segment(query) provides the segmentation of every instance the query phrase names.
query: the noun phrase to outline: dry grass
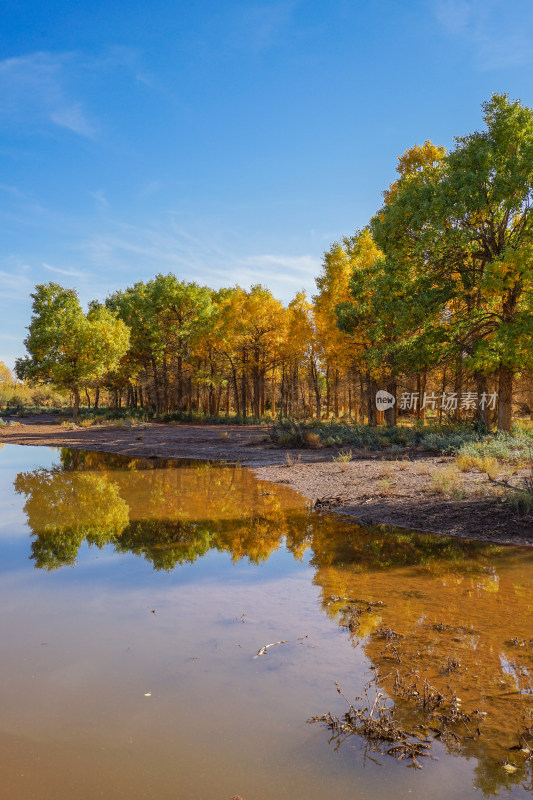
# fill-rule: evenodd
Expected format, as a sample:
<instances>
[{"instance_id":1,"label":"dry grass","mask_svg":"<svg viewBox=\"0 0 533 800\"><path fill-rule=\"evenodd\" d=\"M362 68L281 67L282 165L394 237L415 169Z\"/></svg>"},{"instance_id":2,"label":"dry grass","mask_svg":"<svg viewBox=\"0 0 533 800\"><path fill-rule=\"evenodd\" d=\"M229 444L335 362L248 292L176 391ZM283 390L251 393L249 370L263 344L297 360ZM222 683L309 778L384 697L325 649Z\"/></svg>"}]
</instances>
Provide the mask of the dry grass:
<instances>
[{"instance_id":1,"label":"dry grass","mask_svg":"<svg viewBox=\"0 0 533 800\"><path fill-rule=\"evenodd\" d=\"M353 457L353 453L351 449L346 450L341 450L337 455L333 457L332 461L338 462L342 464L345 464L351 461Z\"/></svg>"},{"instance_id":2,"label":"dry grass","mask_svg":"<svg viewBox=\"0 0 533 800\"><path fill-rule=\"evenodd\" d=\"M402 471L404 471L410 465L410 461L405 459L403 460L396 460L393 462L395 470Z\"/></svg>"},{"instance_id":3,"label":"dry grass","mask_svg":"<svg viewBox=\"0 0 533 800\"><path fill-rule=\"evenodd\" d=\"M306 431L303 438L306 445L311 448L319 448L322 446L319 434L315 432L311 431Z\"/></svg>"},{"instance_id":4,"label":"dry grass","mask_svg":"<svg viewBox=\"0 0 533 800\"><path fill-rule=\"evenodd\" d=\"M431 484L432 488L435 493L459 499L463 496L463 483L461 474L453 464L438 470L433 474Z\"/></svg>"},{"instance_id":5,"label":"dry grass","mask_svg":"<svg viewBox=\"0 0 533 800\"><path fill-rule=\"evenodd\" d=\"M379 495L382 497L387 497L394 496L394 491L392 490L390 478L386 477L377 481L377 486L379 490Z\"/></svg>"},{"instance_id":6,"label":"dry grass","mask_svg":"<svg viewBox=\"0 0 533 800\"><path fill-rule=\"evenodd\" d=\"M338 746L347 736L355 735L363 738L371 750L385 753L400 760L408 759L413 767L421 769L420 757L431 757L431 741L417 730L405 730L397 719L394 707L389 705L382 691L376 691L373 702L369 695L369 688L376 683L376 678L365 686L363 696L355 698L354 703L350 702L343 693L336 682L337 691L344 699L348 706L347 712L340 718L329 712L323 715L313 717L307 721L311 723L318 722L325 723L333 733L332 740L337 738ZM359 701L360 705L353 705Z\"/></svg>"},{"instance_id":7,"label":"dry grass","mask_svg":"<svg viewBox=\"0 0 533 800\"><path fill-rule=\"evenodd\" d=\"M455 458L455 463L458 469L462 472L471 472L475 470L489 475L489 477L495 479L501 470L500 469L497 459L492 456L475 456L467 454L460 454Z\"/></svg>"},{"instance_id":8,"label":"dry grass","mask_svg":"<svg viewBox=\"0 0 533 800\"><path fill-rule=\"evenodd\" d=\"M379 471L376 475L376 479L388 479L392 477L394 473L394 468L391 463L384 463Z\"/></svg>"},{"instance_id":9,"label":"dry grass","mask_svg":"<svg viewBox=\"0 0 533 800\"><path fill-rule=\"evenodd\" d=\"M413 472L417 475L428 475L432 474L432 469L424 462L420 462L413 465Z\"/></svg>"}]
</instances>

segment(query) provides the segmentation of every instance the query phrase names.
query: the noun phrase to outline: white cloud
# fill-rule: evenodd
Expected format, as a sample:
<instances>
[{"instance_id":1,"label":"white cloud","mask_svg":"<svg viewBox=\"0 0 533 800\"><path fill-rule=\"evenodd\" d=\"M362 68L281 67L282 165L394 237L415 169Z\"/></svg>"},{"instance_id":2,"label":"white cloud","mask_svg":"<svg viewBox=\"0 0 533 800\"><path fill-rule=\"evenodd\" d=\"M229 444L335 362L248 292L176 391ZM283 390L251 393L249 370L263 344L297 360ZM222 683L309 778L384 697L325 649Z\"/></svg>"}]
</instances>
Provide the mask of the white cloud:
<instances>
[{"instance_id":1,"label":"white cloud","mask_svg":"<svg viewBox=\"0 0 533 800\"><path fill-rule=\"evenodd\" d=\"M9 299L21 299L27 297L29 290L33 289L33 284L26 274L28 267L24 265L20 265L13 271L0 270L0 292L2 296L2 300Z\"/></svg>"},{"instance_id":2,"label":"white cloud","mask_svg":"<svg viewBox=\"0 0 533 800\"><path fill-rule=\"evenodd\" d=\"M154 180L144 184L139 191L137 196L140 198L146 198L151 196L157 193L161 189L163 185L162 181L158 180Z\"/></svg>"},{"instance_id":3,"label":"white cloud","mask_svg":"<svg viewBox=\"0 0 533 800\"><path fill-rule=\"evenodd\" d=\"M282 36L287 32L295 8L297 3L289 1L290 2L277 2L266 4L251 4L245 7L241 20L241 25L236 25L240 35L240 45L249 48L258 52L266 50L277 44Z\"/></svg>"},{"instance_id":4,"label":"white cloud","mask_svg":"<svg viewBox=\"0 0 533 800\"><path fill-rule=\"evenodd\" d=\"M14 334L12 334L0 332L0 341L9 341L20 342L20 337Z\"/></svg>"},{"instance_id":5,"label":"white cloud","mask_svg":"<svg viewBox=\"0 0 533 800\"><path fill-rule=\"evenodd\" d=\"M89 122L80 104L78 103L72 106L60 109L51 113L50 118L56 125L66 128L77 134L90 138L94 138L96 134L97 130L93 124Z\"/></svg>"},{"instance_id":6,"label":"white cloud","mask_svg":"<svg viewBox=\"0 0 533 800\"><path fill-rule=\"evenodd\" d=\"M320 259L310 254L297 255L270 253L243 255L234 253L224 244L219 244L212 232L204 237L194 236L186 230L177 228L175 221L169 228L164 225L157 227L116 224L111 232L92 236L84 240L77 246L78 254L77 260L86 263L88 270L103 277L98 282L99 292L104 291L110 275L115 275L116 288L121 288L141 279L149 279L159 272L174 272L179 278L206 284L214 288L239 284L245 288L260 283L268 287L282 301L289 302L297 291L303 288L312 293L315 289L314 280L320 269Z\"/></svg>"},{"instance_id":7,"label":"white cloud","mask_svg":"<svg viewBox=\"0 0 533 800\"><path fill-rule=\"evenodd\" d=\"M124 69L134 77L137 70L137 53L127 48L115 47L99 57L86 57L76 52L36 52L0 61L0 121L38 126L50 124L86 138L94 139L99 132L99 125L85 107L82 97L87 91L88 79L93 80L97 74L104 78L111 70Z\"/></svg>"},{"instance_id":8,"label":"white cloud","mask_svg":"<svg viewBox=\"0 0 533 800\"><path fill-rule=\"evenodd\" d=\"M533 48L531 44L533 33L533 7L530 0L439 0L435 5L435 12L438 20L448 34L464 40L471 50L479 69L485 70L518 67L533 63Z\"/></svg>"},{"instance_id":9,"label":"white cloud","mask_svg":"<svg viewBox=\"0 0 533 800\"><path fill-rule=\"evenodd\" d=\"M43 262L43 267L49 271L62 275L70 277L74 277L82 279L88 277L87 274L77 270L67 269L67 270L55 267Z\"/></svg>"},{"instance_id":10,"label":"white cloud","mask_svg":"<svg viewBox=\"0 0 533 800\"><path fill-rule=\"evenodd\" d=\"M51 123L85 137L93 138L96 132L96 126L88 117L82 105L76 98L72 98L68 85L77 68L77 55L72 53L60 53L38 52L32 54L0 61L0 116L10 121L38 124Z\"/></svg>"},{"instance_id":11,"label":"white cloud","mask_svg":"<svg viewBox=\"0 0 533 800\"><path fill-rule=\"evenodd\" d=\"M12 186L0 183L0 191L1 191L19 199L26 199L27 195L16 187L17 186Z\"/></svg>"},{"instance_id":12,"label":"white cloud","mask_svg":"<svg viewBox=\"0 0 533 800\"><path fill-rule=\"evenodd\" d=\"M266 255L251 256L246 259L247 263L258 268L281 268L298 274L302 273L306 274L310 271L317 275L320 268L320 260L314 257L308 255L300 256L295 256L264 254Z\"/></svg>"},{"instance_id":13,"label":"white cloud","mask_svg":"<svg viewBox=\"0 0 533 800\"><path fill-rule=\"evenodd\" d=\"M106 190L100 189L88 193L97 203L97 204L103 208L109 206L109 202L106 196Z\"/></svg>"}]
</instances>

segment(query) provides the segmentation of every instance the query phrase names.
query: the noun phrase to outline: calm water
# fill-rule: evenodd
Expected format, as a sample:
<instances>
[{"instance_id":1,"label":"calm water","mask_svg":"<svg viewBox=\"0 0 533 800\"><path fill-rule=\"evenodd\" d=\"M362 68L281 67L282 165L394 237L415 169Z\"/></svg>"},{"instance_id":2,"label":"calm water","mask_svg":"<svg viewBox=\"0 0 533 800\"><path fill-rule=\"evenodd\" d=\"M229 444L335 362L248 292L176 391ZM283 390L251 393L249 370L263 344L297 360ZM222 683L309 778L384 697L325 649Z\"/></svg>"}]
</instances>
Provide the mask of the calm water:
<instances>
[{"instance_id":1,"label":"calm water","mask_svg":"<svg viewBox=\"0 0 533 800\"><path fill-rule=\"evenodd\" d=\"M513 750L533 708L533 552L374 528L311 514L299 494L255 480L249 472L233 467L129 458L92 453L5 445L0 450L0 585L2 657L0 661L0 797L12 800L118 800L228 800L237 794L246 800L296 800L410 798L530 797L531 769L526 754ZM337 681L350 699L359 694L377 666L379 689L392 698L396 671L404 680L426 680L446 693L456 692L465 712L481 711L456 740L433 741L432 752L439 760L421 759L423 770L415 770L352 736L338 746L325 726L305 723L310 716L346 710L333 682ZM404 699L395 708L405 724L438 727L438 723ZM287 640L254 659L262 645ZM501 766L508 760L519 768L509 775Z\"/></svg>"}]
</instances>

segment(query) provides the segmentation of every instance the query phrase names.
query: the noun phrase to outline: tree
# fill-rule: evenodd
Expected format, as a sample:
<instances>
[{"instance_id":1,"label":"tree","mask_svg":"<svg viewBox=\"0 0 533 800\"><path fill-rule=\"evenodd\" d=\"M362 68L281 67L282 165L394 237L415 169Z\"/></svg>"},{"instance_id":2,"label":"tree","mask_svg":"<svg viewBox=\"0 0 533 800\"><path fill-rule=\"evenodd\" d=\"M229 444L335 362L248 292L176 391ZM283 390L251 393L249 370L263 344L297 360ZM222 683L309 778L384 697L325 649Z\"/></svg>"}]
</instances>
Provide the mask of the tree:
<instances>
[{"instance_id":1,"label":"tree","mask_svg":"<svg viewBox=\"0 0 533 800\"><path fill-rule=\"evenodd\" d=\"M266 386L267 374L276 368L280 359L280 347L285 337L286 321L286 311L280 302L275 299L269 290L259 285L254 285L248 292L238 287L226 293L221 299L218 321L221 331L221 346L231 366L237 409L244 419L247 415L248 402L251 401L252 413L257 417L264 413L266 402Z\"/></svg>"},{"instance_id":2,"label":"tree","mask_svg":"<svg viewBox=\"0 0 533 800\"><path fill-rule=\"evenodd\" d=\"M428 143L405 154L399 179L385 195L386 203L371 222L374 237L390 262L405 272L410 269L409 303L424 312L426 330L429 326L442 347L441 355L456 359L459 371L463 366L474 375L479 393L486 391L487 375L497 372L499 377L498 425L508 431L511 425L513 375L531 363L533 356L530 343L533 332L533 219L531 212L533 197L533 111L497 93L482 106L486 129L457 139L455 148L448 154Z\"/></svg>"},{"instance_id":3,"label":"tree","mask_svg":"<svg viewBox=\"0 0 533 800\"><path fill-rule=\"evenodd\" d=\"M483 367L497 369L499 377L498 424L500 429L511 430L513 376L525 366L524 357L532 364L531 340L533 333L533 214L533 110L503 94L495 94L482 106L486 130L456 139L456 148L450 153L439 199L438 210L451 224L470 252L479 277L475 288L483 294L487 304L473 315L473 326L478 335L478 345L472 354L474 360L478 359Z\"/></svg>"},{"instance_id":4,"label":"tree","mask_svg":"<svg viewBox=\"0 0 533 800\"><path fill-rule=\"evenodd\" d=\"M167 412L171 406L171 393L172 375L175 374L176 402L177 410L182 410L185 377L187 372L187 363L194 349L209 326L213 311L210 290L197 284L180 281L172 274L165 275L159 274L147 283L139 282L123 291L114 293L105 304L128 325L131 331L131 345L128 358L132 365L143 369L150 378L157 412Z\"/></svg>"},{"instance_id":5,"label":"tree","mask_svg":"<svg viewBox=\"0 0 533 800\"><path fill-rule=\"evenodd\" d=\"M11 372L4 362L0 361L0 387L8 386L14 383L14 378Z\"/></svg>"},{"instance_id":6,"label":"tree","mask_svg":"<svg viewBox=\"0 0 533 800\"><path fill-rule=\"evenodd\" d=\"M129 332L127 326L105 307L94 307L85 315L80 305L77 294L74 290L66 289L55 283L37 285L33 295L33 313L25 343L29 355L16 361L17 377L34 382L39 381L70 390L74 397L74 418L78 416L81 387L100 378L107 372L116 368L129 347Z\"/></svg>"},{"instance_id":7,"label":"tree","mask_svg":"<svg viewBox=\"0 0 533 800\"><path fill-rule=\"evenodd\" d=\"M287 333L282 349L282 358L284 370L288 368L289 377L293 377L292 383L300 387L300 391L303 396L303 390L298 376L301 369L307 377L309 385L314 396L317 420L321 418L322 391L325 381L321 369L321 363L322 349L317 336L313 313L313 307L306 297L305 292L298 292L295 297L289 304Z\"/></svg>"},{"instance_id":8,"label":"tree","mask_svg":"<svg viewBox=\"0 0 533 800\"><path fill-rule=\"evenodd\" d=\"M16 493L25 495L26 500L24 508L33 538L32 555L36 567L51 570L61 566L74 564L80 547L84 540L100 549L119 538L128 525L128 506L122 498L115 483L104 476L96 473L64 472L57 469L38 469L18 474L14 484Z\"/></svg>"}]
</instances>

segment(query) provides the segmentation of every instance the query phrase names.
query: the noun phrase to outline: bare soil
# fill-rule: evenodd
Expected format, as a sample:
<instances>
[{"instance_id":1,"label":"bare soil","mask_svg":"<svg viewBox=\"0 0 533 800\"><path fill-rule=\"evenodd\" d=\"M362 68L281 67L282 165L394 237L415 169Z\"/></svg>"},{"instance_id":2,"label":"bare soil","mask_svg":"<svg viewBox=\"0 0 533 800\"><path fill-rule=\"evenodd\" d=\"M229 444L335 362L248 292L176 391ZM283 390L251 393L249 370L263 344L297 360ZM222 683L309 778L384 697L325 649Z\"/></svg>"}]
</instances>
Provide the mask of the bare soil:
<instances>
[{"instance_id":1,"label":"bare soil","mask_svg":"<svg viewBox=\"0 0 533 800\"><path fill-rule=\"evenodd\" d=\"M332 511L352 516L364 523L380 523L418 530L500 543L533 544L533 515L520 515L501 499L486 475L477 472L457 473L450 494L440 493L435 484L453 467L454 459L417 451L398 458L383 453L353 452L353 460L347 463L334 461L339 448L323 448L315 450L280 450L271 443L267 427L149 423L143 426L123 427L95 426L71 429L60 425L54 417L23 418L18 425L0 428L0 442L16 444L54 446L125 454L134 457L157 457L227 461L251 468L258 478L288 485L310 499L317 511ZM514 484L525 474L525 470L512 476Z\"/></svg>"}]
</instances>

